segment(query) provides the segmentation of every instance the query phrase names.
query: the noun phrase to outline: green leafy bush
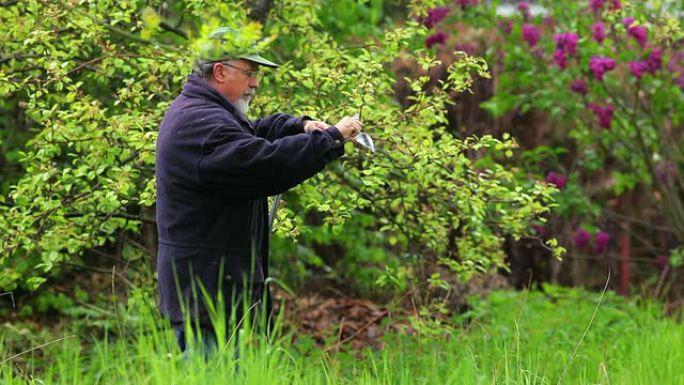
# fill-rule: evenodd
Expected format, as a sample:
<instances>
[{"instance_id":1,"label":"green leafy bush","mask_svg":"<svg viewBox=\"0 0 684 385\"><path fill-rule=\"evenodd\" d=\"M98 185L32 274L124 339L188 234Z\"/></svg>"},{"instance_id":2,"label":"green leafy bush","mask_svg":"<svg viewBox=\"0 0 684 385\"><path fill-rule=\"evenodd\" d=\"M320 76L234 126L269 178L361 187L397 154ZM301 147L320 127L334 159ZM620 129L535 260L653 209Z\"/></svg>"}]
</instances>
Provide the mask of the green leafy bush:
<instances>
[{"instance_id":1,"label":"green leafy bush","mask_svg":"<svg viewBox=\"0 0 684 385\"><path fill-rule=\"evenodd\" d=\"M284 111L334 122L341 116L360 113L367 132L375 138L379 151L372 156L350 147L345 158L289 193L277 223L278 236L293 236L310 231L331 240L339 236L348 243L369 238L354 233L373 231L382 237L370 246L386 248L413 278L424 278L413 267L438 262L451 268L463 278L504 265L502 243L505 237L518 238L530 233L530 222L548 212L554 187L532 181L521 182L501 162L513 155L517 144L508 136L458 139L445 131L445 106L452 102L450 94L466 91L474 76L488 76L485 61L465 55L450 66L448 79L430 94L422 91L429 77L409 79L413 93L411 106L404 108L393 100L394 74L387 69L396 58L415 61L427 70L439 64L432 52L421 45L427 30L414 20L426 12L426 5L410 4L411 20L401 27L391 27L361 47L342 45L322 27L311 1L282 0L273 5L263 27L248 20L249 10L239 3L217 4L200 1L157 1L145 6L139 2L97 1L76 5L69 1L48 2L31 0L0 8L3 50L12 56L0 65L1 97L17 101L38 130L21 155L26 172L0 203L1 289L13 289L20 284L32 290L88 249L120 243L122 233L138 233L144 220L148 222L155 197L153 173L156 130L167 105L179 92L205 34L218 25L249 26L256 37L275 37L271 52L283 65L263 78L255 115ZM352 272L361 259L361 248L351 254L359 258L343 260ZM308 218L319 214L320 220L313 225ZM487 157L486 168L477 162ZM351 222L349 218L371 218Z\"/></svg>"}]
</instances>

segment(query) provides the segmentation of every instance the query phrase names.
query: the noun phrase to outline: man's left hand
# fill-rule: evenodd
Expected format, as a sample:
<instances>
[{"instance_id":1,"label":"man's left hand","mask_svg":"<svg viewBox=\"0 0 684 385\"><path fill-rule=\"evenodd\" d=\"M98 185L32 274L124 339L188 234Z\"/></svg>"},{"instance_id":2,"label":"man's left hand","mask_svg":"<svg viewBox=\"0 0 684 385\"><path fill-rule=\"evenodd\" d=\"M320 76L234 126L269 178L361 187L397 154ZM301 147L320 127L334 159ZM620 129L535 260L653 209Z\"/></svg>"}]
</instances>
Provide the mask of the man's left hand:
<instances>
[{"instance_id":1,"label":"man's left hand","mask_svg":"<svg viewBox=\"0 0 684 385\"><path fill-rule=\"evenodd\" d=\"M304 131L308 133L311 132L318 130L323 130L330 126L326 123L321 121L311 120L305 120L304 123Z\"/></svg>"}]
</instances>

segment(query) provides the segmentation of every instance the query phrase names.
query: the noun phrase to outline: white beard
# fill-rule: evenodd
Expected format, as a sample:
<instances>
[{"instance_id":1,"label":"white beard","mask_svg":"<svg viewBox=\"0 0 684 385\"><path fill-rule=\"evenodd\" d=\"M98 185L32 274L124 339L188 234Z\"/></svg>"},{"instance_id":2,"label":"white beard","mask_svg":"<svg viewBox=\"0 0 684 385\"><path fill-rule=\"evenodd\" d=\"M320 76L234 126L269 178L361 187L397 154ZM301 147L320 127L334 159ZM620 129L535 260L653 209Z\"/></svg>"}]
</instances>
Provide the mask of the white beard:
<instances>
[{"instance_id":1,"label":"white beard","mask_svg":"<svg viewBox=\"0 0 684 385\"><path fill-rule=\"evenodd\" d=\"M249 110L249 105L252 97L248 97L244 96L234 102L233 104L237 111L246 116L246 115Z\"/></svg>"}]
</instances>

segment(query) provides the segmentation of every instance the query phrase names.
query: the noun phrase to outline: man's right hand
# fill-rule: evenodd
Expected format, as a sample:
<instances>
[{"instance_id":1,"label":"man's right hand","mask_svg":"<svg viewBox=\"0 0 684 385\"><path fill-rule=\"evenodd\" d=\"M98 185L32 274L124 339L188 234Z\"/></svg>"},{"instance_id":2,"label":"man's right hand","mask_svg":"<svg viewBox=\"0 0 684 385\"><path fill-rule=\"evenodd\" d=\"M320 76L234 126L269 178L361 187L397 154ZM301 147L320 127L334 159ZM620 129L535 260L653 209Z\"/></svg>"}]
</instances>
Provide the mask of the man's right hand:
<instances>
[{"instance_id":1,"label":"man's right hand","mask_svg":"<svg viewBox=\"0 0 684 385\"><path fill-rule=\"evenodd\" d=\"M362 124L357 117L344 117L335 125L342 135L346 141L355 137L361 132L362 128Z\"/></svg>"}]
</instances>

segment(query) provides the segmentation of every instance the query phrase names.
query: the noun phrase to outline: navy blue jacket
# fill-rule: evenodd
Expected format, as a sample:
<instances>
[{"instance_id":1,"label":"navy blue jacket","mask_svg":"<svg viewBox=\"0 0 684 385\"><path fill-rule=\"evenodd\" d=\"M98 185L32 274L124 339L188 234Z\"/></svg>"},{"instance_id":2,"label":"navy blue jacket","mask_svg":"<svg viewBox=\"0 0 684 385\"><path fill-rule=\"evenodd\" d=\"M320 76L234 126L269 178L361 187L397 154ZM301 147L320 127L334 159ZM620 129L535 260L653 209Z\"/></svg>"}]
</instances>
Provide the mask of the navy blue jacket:
<instances>
[{"instance_id":1,"label":"navy blue jacket","mask_svg":"<svg viewBox=\"0 0 684 385\"><path fill-rule=\"evenodd\" d=\"M325 165L344 154L343 138L336 127L305 134L302 122L306 117L295 117L281 113L251 121L238 112L227 99L196 75L190 75L182 92L171 104L161 125L157 141L156 164L157 203L156 210L159 245L158 272L161 311L175 323L183 320L179 295L194 309L192 316L197 317L204 323L207 315L202 304L193 302L193 285L201 285L212 296L219 294L230 297L229 288L248 277L250 283L262 283L267 275L268 251L267 196L282 193L321 171ZM195 289L201 299L201 288Z\"/></svg>"}]
</instances>

